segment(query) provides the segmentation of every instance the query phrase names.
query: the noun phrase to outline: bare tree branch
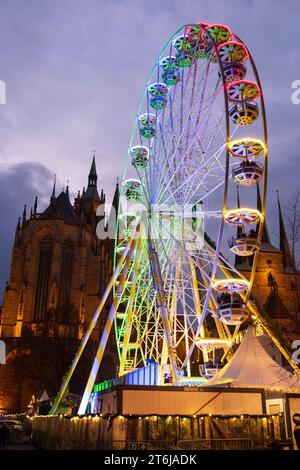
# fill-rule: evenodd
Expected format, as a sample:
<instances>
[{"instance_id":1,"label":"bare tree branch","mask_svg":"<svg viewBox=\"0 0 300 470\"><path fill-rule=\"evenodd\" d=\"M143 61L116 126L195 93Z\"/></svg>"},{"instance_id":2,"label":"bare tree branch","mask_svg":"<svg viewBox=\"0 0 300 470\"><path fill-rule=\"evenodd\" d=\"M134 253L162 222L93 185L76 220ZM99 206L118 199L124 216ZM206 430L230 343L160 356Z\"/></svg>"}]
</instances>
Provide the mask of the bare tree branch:
<instances>
[{"instance_id":1,"label":"bare tree branch","mask_svg":"<svg viewBox=\"0 0 300 470\"><path fill-rule=\"evenodd\" d=\"M287 224L287 234L295 267L297 271L299 271L300 265L300 203L300 194L299 189L294 196L289 202L285 209L286 210Z\"/></svg>"}]
</instances>

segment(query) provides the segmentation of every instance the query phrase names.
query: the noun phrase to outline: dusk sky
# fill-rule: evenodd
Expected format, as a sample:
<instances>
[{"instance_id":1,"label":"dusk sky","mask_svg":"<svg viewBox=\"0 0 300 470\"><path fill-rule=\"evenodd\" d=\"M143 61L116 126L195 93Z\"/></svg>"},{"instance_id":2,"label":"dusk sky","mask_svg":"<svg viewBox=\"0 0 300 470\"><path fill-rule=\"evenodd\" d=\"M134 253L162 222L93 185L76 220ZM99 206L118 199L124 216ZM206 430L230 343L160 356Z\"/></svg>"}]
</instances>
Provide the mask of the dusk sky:
<instances>
[{"instance_id":1,"label":"dusk sky","mask_svg":"<svg viewBox=\"0 0 300 470\"><path fill-rule=\"evenodd\" d=\"M182 25L201 20L211 23L225 23L246 42L257 65L264 93L268 120L270 166L269 175L267 221L275 244L277 227L275 191L279 188L283 207L299 188L300 105L291 104L292 82L300 78L300 56L299 33L300 3L296 0L285 3L279 0L147 0L0 0L0 79L6 83L7 93L5 105L0 104L0 177L1 251L0 290L3 290L8 274L11 247L18 216L22 214L24 204L33 205L35 195L39 196L39 209L44 208L50 195L54 174L57 174L59 192L67 179L72 196L86 185L93 149L96 150L99 189L103 188L109 201L115 188L116 177L121 175L137 107L154 60L169 37Z\"/></svg>"}]
</instances>

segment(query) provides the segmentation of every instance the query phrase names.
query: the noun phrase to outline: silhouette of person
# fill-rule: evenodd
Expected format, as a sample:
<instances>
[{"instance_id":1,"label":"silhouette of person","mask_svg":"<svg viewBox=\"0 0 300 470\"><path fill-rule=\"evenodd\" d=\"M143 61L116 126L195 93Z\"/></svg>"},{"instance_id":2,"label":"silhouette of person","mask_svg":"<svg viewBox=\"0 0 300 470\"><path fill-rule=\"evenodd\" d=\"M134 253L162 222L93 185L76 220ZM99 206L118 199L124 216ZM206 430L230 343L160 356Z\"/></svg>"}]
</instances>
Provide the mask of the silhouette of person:
<instances>
[{"instance_id":1,"label":"silhouette of person","mask_svg":"<svg viewBox=\"0 0 300 470\"><path fill-rule=\"evenodd\" d=\"M9 430L7 426L3 423L0 422L0 448L5 448L6 444L7 439L8 441L9 434Z\"/></svg>"},{"instance_id":2,"label":"silhouette of person","mask_svg":"<svg viewBox=\"0 0 300 470\"><path fill-rule=\"evenodd\" d=\"M293 432L296 443L298 450L300 450L300 413L295 413L292 418L295 425L294 432Z\"/></svg>"}]
</instances>

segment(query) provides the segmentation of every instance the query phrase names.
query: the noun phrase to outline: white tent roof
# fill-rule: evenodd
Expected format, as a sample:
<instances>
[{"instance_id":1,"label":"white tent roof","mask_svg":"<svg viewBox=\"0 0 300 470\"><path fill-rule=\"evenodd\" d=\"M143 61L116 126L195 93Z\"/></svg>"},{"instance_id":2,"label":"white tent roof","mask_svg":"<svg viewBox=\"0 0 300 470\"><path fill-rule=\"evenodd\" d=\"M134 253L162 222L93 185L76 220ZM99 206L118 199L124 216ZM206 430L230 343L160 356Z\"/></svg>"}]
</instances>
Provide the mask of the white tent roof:
<instances>
[{"instance_id":1,"label":"white tent roof","mask_svg":"<svg viewBox=\"0 0 300 470\"><path fill-rule=\"evenodd\" d=\"M46 390L44 390L39 400L37 401L41 402L44 401L49 400L49 397Z\"/></svg>"},{"instance_id":2,"label":"white tent roof","mask_svg":"<svg viewBox=\"0 0 300 470\"><path fill-rule=\"evenodd\" d=\"M294 391L298 390L300 393L300 378L292 374L275 362L264 349L259 340L255 335L252 327L249 327L244 338L237 350L231 359L216 375L201 386L223 386L230 385L234 387L250 387L267 388L281 390L291 389Z\"/></svg>"}]
</instances>

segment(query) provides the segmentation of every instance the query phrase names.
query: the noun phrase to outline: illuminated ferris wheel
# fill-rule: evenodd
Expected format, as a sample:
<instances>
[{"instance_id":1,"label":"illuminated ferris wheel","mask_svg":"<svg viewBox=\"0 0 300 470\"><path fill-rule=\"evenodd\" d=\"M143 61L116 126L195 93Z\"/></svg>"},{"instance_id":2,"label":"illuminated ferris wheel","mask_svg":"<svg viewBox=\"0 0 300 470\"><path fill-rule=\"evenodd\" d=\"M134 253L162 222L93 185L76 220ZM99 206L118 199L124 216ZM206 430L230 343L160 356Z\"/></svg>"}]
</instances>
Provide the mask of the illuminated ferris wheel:
<instances>
[{"instance_id":1,"label":"illuminated ferris wheel","mask_svg":"<svg viewBox=\"0 0 300 470\"><path fill-rule=\"evenodd\" d=\"M51 410L54 414L110 293L113 292L113 300L79 409L79 414L85 414L110 333L114 328L119 361L119 377L153 363L158 365L160 383L186 384L195 379L200 383L215 374L218 369L217 362L222 363L230 358L240 326L252 317L250 293L254 278L264 219L267 173L267 129L262 90L254 62L245 44L226 25L200 23L185 25L169 39L155 63L148 80L137 113L126 159L121 192L115 250L115 270ZM248 277L243 276L236 267L247 259ZM258 208L255 195L261 185L261 203Z\"/></svg>"},{"instance_id":2,"label":"illuminated ferris wheel","mask_svg":"<svg viewBox=\"0 0 300 470\"><path fill-rule=\"evenodd\" d=\"M118 290L119 302L114 322L120 364L119 375L145 365L149 359L160 365L160 384L167 380L177 383L194 374L195 357L203 363L215 362L216 354L224 360L228 354L241 324L249 319L247 304L253 280L264 215L267 169L267 134L263 97L258 75L252 58L245 44L226 25L197 23L184 26L171 37L154 64L139 107L129 147L123 182L123 198L129 202L129 210L124 213L121 203L119 219L119 237L116 247L116 262L122 254L129 239L135 233L136 241L131 253L131 262ZM232 259L235 255L241 258L251 257L251 272L247 279L236 270ZM256 207L255 189L258 183L262 186L262 206ZM203 374L209 376L214 373L212 367Z\"/></svg>"}]
</instances>

